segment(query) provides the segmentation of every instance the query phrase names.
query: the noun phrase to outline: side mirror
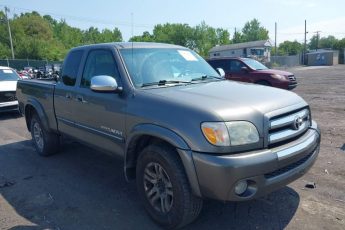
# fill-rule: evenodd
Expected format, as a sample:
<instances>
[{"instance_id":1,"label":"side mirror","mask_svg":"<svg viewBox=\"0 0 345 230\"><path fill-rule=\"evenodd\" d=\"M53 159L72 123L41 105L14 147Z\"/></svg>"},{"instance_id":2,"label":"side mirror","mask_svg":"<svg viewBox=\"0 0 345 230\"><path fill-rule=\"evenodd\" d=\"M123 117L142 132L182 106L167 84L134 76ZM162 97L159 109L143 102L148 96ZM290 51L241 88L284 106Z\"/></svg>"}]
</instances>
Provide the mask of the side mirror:
<instances>
[{"instance_id":1,"label":"side mirror","mask_svg":"<svg viewBox=\"0 0 345 230\"><path fill-rule=\"evenodd\" d=\"M241 71L247 73L249 72L249 70L246 66L242 66L244 67L241 67Z\"/></svg>"},{"instance_id":2,"label":"side mirror","mask_svg":"<svg viewBox=\"0 0 345 230\"><path fill-rule=\"evenodd\" d=\"M105 75L98 75L100 76L95 76L91 78L91 87L90 85L91 90L95 91L96 92L118 92L122 91L122 88L118 86L117 82L113 77Z\"/></svg>"},{"instance_id":3,"label":"side mirror","mask_svg":"<svg viewBox=\"0 0 345 230\"><path fill-rule=\"evenodd\" d=\"M216 70L220 76L224 78L225 76L225 71L221 68L217 68Z\"/></svg>"}]
</instances>

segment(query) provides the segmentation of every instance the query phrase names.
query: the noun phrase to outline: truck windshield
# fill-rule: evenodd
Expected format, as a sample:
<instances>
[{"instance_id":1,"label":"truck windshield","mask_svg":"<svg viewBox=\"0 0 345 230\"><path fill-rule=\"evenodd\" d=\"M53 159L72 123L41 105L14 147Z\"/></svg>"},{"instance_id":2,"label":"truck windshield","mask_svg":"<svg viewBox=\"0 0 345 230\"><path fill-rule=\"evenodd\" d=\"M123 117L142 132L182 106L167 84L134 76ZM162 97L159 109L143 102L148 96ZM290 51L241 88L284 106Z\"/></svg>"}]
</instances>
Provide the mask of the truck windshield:
<instances>
[{"instance_id":1,"label":"truck windshield","mask_svg":"<svg viewBox=\"0 0 345 230\"><path fill-rule=\"evenodd\" d=\"M14 70L10 69L0 69L0 81L16 81L20 78L19 77L15 72Z\"/></svg>"},{"instance_id":2,"label":"truck windshield","mask_svg":"<svg viewBox=\"0 0 345 230\"><path fill-rule=\"evenodd\" d=\"M120 50L122 56L130 76L135 87L159 86L169 84L169 85L186 84L191 82L195 83L195 79L210 80L220 79L218 74L206 61L193 51L187 49L159 48L135 48L133 49L124 49Z\"/></svg>"},{"instance_id":3,"label":"truck windshield","mask_svg":"<svg viewBox=\"0 0 345 230\"><path fill-rule=\"evenodd\" d=\"M269 69L266 66L257 61L256 60L247 58L247 59L242 60L250 67L255 70L264 70Z\"/></svg>"}]
</instances>

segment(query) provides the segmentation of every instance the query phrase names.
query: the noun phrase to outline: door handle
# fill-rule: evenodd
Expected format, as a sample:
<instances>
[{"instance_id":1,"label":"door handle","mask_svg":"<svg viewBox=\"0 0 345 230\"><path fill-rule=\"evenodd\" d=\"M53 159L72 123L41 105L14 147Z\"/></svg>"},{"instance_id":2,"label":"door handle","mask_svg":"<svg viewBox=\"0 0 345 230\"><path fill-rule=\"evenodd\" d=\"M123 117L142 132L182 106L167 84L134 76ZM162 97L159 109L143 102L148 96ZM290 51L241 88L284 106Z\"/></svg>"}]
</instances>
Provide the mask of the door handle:
<instances>
[{"instance_id":1,"label":"door handle","mask_svg":"<svg viewBox=\"0 0 345 230\"><path fill-rule=\"evenodd\" d=\"M68 99L71 99L72 98L71 94L68 93L64 96Z\"/></svg>"},{"instance_id":2,"label":"door handle","mask_svg":"<svg viewBox=\"0 0 345 230\"><path fill-rule=\"evenodd\" d=\"M76 98L78 102L86 103L87 101L84 100L82 96L78 95Z\"/></svg>"}]
</instances>

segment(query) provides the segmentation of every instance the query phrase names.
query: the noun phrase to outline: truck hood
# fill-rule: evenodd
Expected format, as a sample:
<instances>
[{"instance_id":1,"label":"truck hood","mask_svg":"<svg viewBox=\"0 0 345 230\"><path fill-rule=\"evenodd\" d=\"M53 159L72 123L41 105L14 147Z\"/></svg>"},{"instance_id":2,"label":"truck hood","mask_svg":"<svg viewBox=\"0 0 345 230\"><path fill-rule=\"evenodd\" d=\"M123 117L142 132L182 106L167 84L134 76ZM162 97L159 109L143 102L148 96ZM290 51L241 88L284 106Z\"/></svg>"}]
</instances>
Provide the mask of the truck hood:
<instances>
[{"instance_id":1,"label":"truck hood","mask_svg":"<svg viewBox=\"0 0 345 230\"><path fill-rule=\"evenodd\" d=\"M177 103L183 104L185 108L193 108L210 112L217 116L224 121L235 119L240 119L246 117L255 111L264 114L283 108L294 105L299 104L307 105L303 99L294 93L289 91L265 86L251 84L232 81L216 81L212 82L209 82L179 86L156 88L145 90L147 92Z\"/></svg>"},{"instance_id":2,"label":"truck hood","mask_svg":"<svg viewBox=\"0 0 345 230\"><path fill-rule=\"evenodd\" d=\"M0 81L0 91L16 91L17 83L17 81Z\"/></svg>"}]
</instances>

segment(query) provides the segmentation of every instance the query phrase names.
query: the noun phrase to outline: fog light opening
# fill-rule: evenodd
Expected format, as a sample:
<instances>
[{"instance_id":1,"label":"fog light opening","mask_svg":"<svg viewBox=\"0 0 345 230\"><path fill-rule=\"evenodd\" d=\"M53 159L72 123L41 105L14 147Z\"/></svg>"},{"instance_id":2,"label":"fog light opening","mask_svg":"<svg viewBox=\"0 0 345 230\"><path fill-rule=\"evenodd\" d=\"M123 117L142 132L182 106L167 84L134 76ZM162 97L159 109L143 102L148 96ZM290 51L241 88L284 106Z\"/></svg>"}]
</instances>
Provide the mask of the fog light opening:
<instances>
[{"instance_id":1,"label":"fog light opening","mask_svg":"<svg viewBox=\"0 0 345 230\"><path fill-rule=\"evenodd\" d=\"M248 184L246 180L244 180L237 182L237 184L235 186L235 191L236 195L242 195L247 190L248 186Z\"/></svg>"}]
</instances>

